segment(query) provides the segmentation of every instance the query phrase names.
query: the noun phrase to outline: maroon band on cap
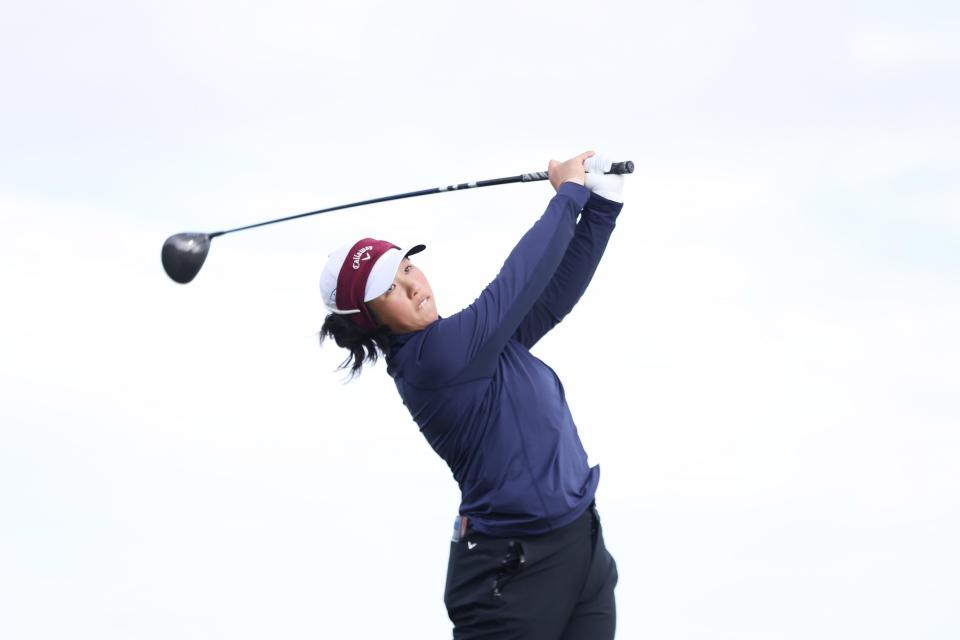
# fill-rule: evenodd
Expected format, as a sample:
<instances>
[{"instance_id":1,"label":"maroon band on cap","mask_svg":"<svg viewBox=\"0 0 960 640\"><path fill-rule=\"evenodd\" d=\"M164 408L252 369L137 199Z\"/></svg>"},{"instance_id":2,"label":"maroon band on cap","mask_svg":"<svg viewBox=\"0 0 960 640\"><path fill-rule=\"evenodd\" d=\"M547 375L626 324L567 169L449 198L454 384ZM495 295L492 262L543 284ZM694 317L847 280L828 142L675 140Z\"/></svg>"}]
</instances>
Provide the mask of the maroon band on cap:
<instances>
[{"instance_id":1,"label":"maroon band on cap","mask_svg":"<svg viewBox=\"0 0 960 640\"><path fill-rule=\"evenodd\" d=\"M359 309L361 313L348 315L358 327L365 331L373 331L378 325L367 308L364 300L367 281L376 262L383 254L392 249L401 248L387 241L364 238L353 245L345 258L338 275L336 294L336 305L338 309L345 310Z\"/></svg>"}]
</instances>

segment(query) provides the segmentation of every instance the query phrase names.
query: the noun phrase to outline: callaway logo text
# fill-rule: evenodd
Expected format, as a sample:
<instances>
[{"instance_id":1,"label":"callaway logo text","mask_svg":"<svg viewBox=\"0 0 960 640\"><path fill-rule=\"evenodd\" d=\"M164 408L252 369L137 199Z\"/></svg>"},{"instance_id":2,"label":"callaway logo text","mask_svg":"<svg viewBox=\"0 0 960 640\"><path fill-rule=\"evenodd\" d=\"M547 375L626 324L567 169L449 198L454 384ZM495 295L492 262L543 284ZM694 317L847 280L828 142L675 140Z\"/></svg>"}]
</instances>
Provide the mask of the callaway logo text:
<instances>
[{"instance_id":1,"label":"callaway logo text","mask_svg":"<svg viewBox=\"0 0 960 640\"><path fill-rule=\"evenodd\" d=\"M354 254L353 259L352 267L357 271L360 267L360 262L370 260L371 256L370 256L369 252L373 247L372 245L368 245L361 248Z\"/></svg>"}]
</instances>

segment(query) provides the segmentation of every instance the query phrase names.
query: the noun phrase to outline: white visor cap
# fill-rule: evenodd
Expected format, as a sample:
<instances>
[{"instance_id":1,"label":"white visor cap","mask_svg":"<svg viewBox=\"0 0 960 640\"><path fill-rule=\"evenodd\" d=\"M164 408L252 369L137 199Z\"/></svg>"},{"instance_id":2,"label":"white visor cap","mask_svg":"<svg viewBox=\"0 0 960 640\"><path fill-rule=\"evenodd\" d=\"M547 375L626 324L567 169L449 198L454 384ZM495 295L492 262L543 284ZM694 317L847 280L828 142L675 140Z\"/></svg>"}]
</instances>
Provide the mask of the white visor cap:
<instances>
[{"instance_id":1,"label":"white visor cap","mask_svg":"<svg viewBox=\"0 0 960 640\"><path fill-rule=\"evenodd\" d=\"M404 258L422 251L426 248L422 243L405 249L391 249L382 254L374 264L367 280L364 291L364 302L368 302L385 293L393 282L398 268ZM347 255L356 243L349 243L339 247L329 254L320 279L320 290L325 305L330 312L341 314L359 313L360 309L339 309L336 305L337 284L340 272Z\"/></svg>"}]
</instances>

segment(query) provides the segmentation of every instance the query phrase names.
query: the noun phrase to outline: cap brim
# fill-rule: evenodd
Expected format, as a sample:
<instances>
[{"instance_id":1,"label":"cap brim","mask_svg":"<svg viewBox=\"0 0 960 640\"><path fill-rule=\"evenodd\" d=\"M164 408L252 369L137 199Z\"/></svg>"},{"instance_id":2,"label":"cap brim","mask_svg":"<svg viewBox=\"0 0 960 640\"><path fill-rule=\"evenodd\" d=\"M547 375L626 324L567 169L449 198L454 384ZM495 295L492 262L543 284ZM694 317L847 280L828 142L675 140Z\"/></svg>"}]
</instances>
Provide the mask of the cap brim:
<instances>
[{"instance_id":1,"label":"cap brim","mask_svg":"<svg viewBox=\"0 0 960 640\"><path fill-rule=\"evenodd\" d=\"M423 244L419 244L410 248L404 253L404 257L408 257L415 254L423 251L427 247Z\"/></svg>"},{"instance_id":2,"label":"cap brim","mask_svg":"<svg viewBox=\"0 0 960 640\"><path fill-rule=\"evenodd\" d=\"M397 270L403 259L424 250L427 246L419 244L404 250L390 250L379 258L371 271L367 281L364 296L364 303L378 297L387 291L393 282Z\"/></svg>"}]
</instances>

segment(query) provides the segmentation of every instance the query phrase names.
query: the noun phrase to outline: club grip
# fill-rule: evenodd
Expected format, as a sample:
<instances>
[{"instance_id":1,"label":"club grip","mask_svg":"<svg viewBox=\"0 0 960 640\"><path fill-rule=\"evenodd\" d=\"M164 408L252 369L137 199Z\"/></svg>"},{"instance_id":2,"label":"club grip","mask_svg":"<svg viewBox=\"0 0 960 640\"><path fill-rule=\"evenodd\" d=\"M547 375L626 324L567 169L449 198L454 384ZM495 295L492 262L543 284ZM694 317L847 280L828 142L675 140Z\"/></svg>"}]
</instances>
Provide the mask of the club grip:
<instances>
[{"instance_id":1,"label":"club grip","mask_svg":"<svg viewBox=\"0 0 960 640\"><path fill-rule=\"evenodd\" d=\"M634 163L631 161L625 161L621 162L616 162L612 163L610 171L606 172L608 174L632 174L634 170Z\"/></svg>"}]
</instances>

